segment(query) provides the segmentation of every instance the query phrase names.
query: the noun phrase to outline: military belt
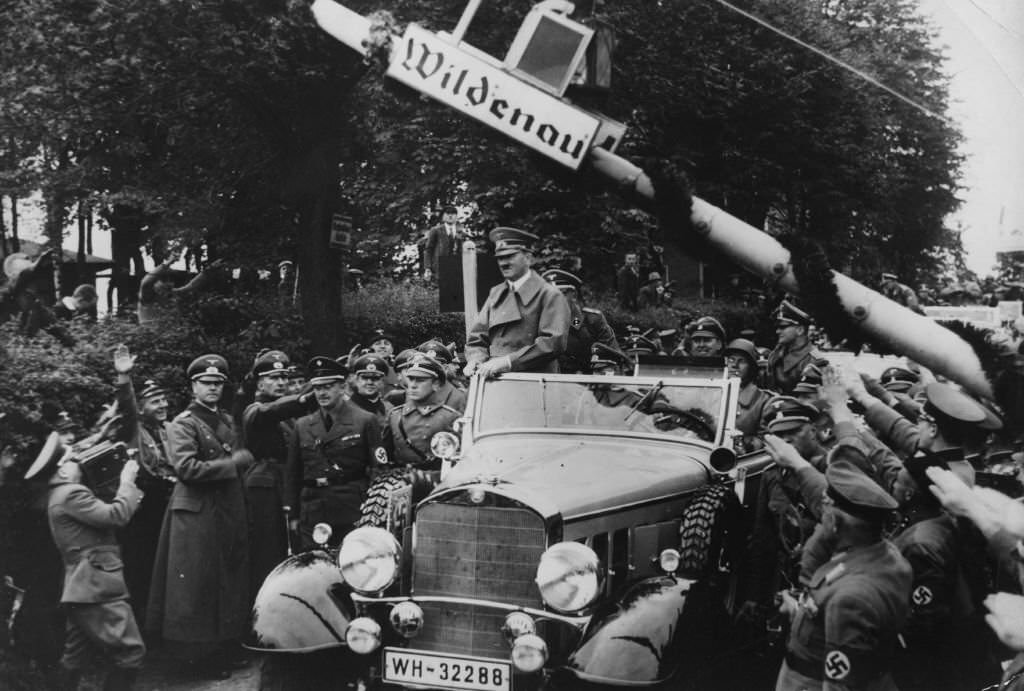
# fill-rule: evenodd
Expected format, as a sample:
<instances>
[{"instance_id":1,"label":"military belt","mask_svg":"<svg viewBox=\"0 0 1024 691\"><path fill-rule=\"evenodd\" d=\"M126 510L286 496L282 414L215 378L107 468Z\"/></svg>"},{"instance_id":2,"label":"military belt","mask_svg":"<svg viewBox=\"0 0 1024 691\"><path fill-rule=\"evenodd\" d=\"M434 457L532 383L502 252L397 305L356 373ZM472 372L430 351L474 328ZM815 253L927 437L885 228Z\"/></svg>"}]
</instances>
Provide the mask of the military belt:
<instances>
[{"instance_id":1,"label":"military belt","mask_svg":"<svg viewBox=\"0 0 1024 691\"><path fill-rule=\"evenodd\" d=\"M341 475L333 477L326 477L308 478L303 480L303 486L310 488L320 488L343 485L363 478L363 475Z\"/></svg>"}]
</instances>

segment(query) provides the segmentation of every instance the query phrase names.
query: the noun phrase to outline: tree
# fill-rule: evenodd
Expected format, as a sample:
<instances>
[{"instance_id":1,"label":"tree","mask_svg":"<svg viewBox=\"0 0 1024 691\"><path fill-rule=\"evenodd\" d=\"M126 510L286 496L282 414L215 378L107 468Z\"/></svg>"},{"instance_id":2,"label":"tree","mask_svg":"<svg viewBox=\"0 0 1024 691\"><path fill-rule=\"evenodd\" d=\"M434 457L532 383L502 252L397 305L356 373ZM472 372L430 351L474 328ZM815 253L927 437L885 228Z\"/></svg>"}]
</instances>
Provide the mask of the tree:
<instances>
[{"instance_id":1,"label":"tree","mask_svg":"<svg viewBox=\"0 0 1024 691\"><path fill-rule=\"evenodd\" d=\"M193 0L180 3L16 2L0 31L0 89L13 96L0 103L0 134L24 143L4 174L33 172L56 213L83 198L94 202L115 229L123 219L147 219L137 227L125 225L156 249L207 243L211 253L239 265L267 268L296 254L304 317L318 352L339 352L340 257L327 247L332 212L350 213L378 249L412 243L446 202L472 208L471 225L482 232L497 224L525 225L542 234L554 259L578 253L593 284L608 283L607 265L625 248L646 242L654 223L586 175L571 172L390 80L316 27L304 1ZM714 3L625 1L595 6L618 31L613 90L607 94L576 92L571 97L630 125L619 153L636 160L650 155L688 160L700 195L759 227L770 217L783 232L812 236L857 278L873 278L879 269L896 269L907 281L945 261L956 240L942 220L957 205L958 134L948 123L926 116L833 64ZM908 0L769 1L755 8L767 20L892 85L938 113L945 112L946 90L940 58ZM533 2L484 3L466 36L470 44L501 57ZM430 0L394 0L388 7L398 19L440 30L454 28L463 5ZM354 0L347 5L367 14L377 2Z\"/></svg>"}]
</instances>

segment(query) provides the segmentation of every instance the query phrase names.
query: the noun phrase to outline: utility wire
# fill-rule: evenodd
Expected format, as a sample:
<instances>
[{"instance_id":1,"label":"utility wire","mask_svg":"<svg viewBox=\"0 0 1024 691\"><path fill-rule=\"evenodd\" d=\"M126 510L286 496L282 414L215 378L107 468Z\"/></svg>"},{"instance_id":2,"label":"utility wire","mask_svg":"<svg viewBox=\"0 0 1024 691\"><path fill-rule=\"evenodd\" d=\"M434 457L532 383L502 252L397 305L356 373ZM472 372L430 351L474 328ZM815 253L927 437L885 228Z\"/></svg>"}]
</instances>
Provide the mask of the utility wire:
<instances>
[{"instance_id":1,"label":"utility wire","mask_svg":"<svg viewBox=\"0 0 1024 691\"><path fill-rule=\"evenodd\" d=\"M1013 89L1022 97L1024 97L1024 92L1000 61L992 51L987 42L982 39L970 24L959 15L952 4L947 0L943 0L957 21L962 25L992 62L993 62L998 70ZM972 2L978 9L985 13L988 18L1003 28L1009 31L975 3Z\"/></svg>"},{"instance_id":2,"label":"utility wire","mask_svg":"<svg viewBox=\"0 0 1024 691\"><path fill-rule=\"evenodd\" d=\"M757 16L738 7L725 0L713 0L713 1L779 35L811 51L838 66L856 75L923 113L947 124L955 127L955 123L945 116L930 109L926 106L899 92L880 81L871 75L853 66L817 47L771 24Z\"/></svg>"},{"instance_id":3,"label":"utility wire","mask_svg":"<svg viewBox=\"0 0 1024 691\"><path fill-rule=\"evenodd\" d=\"M976 0L970 0L971 4L986 16L991 21L997 25L1014 38L1024 41L1024 35L1010 27L1006 26L1005 24L993 15L983 6Z\"/></svg>"}]
</instances>

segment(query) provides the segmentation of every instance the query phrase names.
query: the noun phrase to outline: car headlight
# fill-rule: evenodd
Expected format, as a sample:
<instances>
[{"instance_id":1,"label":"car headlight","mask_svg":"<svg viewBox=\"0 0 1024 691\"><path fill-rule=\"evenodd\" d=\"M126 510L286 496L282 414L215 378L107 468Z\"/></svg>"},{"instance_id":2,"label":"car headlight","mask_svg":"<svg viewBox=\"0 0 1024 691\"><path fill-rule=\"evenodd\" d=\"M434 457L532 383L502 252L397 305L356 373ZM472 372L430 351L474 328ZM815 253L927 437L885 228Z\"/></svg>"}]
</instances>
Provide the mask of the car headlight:
<instances>
[{"instance_id":1,"label":"car headlight","mask_svg":"<svg viewBox=\"0 0 1024 691\"><path fill-rule=\"evenodd\" d=\"M330 525L326 523L318 523L313 527L312 538L314 543L321 547L323 547L328 541L332 535L333 531Z\"/></svg>"},{"instance_id":2,"label":"car headlight","mask_svg":"<svg viewBox=\"0 0 1024 691\"><path fill-rule=\"evenodd\" d=\"M376 594L384 590L393 583L398 573L400 557L400 547L393 535L383 528L375 527L360 527L349 533L343 540L338 557L338 563L344 579L353 589L362 594Z\"/></svg>"},{"instance_id":3,"label":"car headlight","mask_svg":"<svg viewBox=\"0 0 1024 691\"><path fill-rule=\"evenodd\" d=\"M575 613L585 608L594 602L600 593L603 575L600 562L595 552L585 545L575 542L562 542L549 547L541 556L536 575L536 582L543 600L548 606L562 613Z\"/></svg>"},{"instance_id":4,"label":"car headlight","mask_svg":"<svg viewBox=\"0 0 1024 691\"><path fill-rule=\"evenodd\" d=\"M352 651L358 654L368 654L374 652L381 645L381 627L376 621L367 617L360 617L351 621L345 633L346 643Z\"/></svg>"},{"instance_id":5,"label":"car headlight","mask_svg":"<svg viewBox=\"0 0 1024 691\"><path fill-rule=\"evenodd\" d=\"M443 431L433 435L430 441L430 449L433 455L443 460L447 461L457 457L460 449L460 443L458 438L454 433Z\"/></svg>"}]
</instances>

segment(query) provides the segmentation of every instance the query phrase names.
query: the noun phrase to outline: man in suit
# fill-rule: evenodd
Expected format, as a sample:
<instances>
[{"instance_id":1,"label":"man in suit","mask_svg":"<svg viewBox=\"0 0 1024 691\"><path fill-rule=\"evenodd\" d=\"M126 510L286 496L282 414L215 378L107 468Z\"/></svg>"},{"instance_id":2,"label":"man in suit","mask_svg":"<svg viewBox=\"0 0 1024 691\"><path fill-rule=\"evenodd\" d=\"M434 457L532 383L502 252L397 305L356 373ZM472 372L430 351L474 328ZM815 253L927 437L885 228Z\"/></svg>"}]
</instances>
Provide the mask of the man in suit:
<instances>
[{"instance_id":1,"label":"man in suit","mask_svg":"<svg viewBox=\"0 0 1024 691\"><path fill-rule=\"evenodd\" d=\"M319 410L297 420L289 451L285 482L287 505L292 507L290 528L300 532L303 549L315 549L312 533L316 523L327 523L333 529L329 544L335 547L353 527L360 516L360 507L365 497L371 471L377 466L387 464L387 456L381 444L381 425L376 416L360 408L344 397L346 370L341 364L326 356L317 356L312 359L307 367Z\"/></svg>"},{"instance_id":2,"label":"man in suit","mask_svg":"<svg viewBox=\"0 0 1024 691\"><path fill-rule=\"evenodd\" d=\"M467 334L465 372L467 376L479 373L489 377L512 371L558 372L558 359L566 349L570 318L569 305L562 293L531 269L533 261L533 245L538 239L536 235L515 228L499 227L491 231L489 236L495 247L495 256L505 281L492 288L485 303Z\"/></svg>"},{"instance_id":3,"label":"man in suit","mask_svg":"<svg viewBox=\"0 0 1024 691\"><path fill-rule=\"evenodd\" d=\"M442 223L431 227L427 232L425 246L425 266L424 277L429 280L437 274L438 268L438 258L445 256L457 256L461 250L461 242L465 237L464 229L457 221L457 212L454 206L449 205L444 208L442 216Z\"/></svg>"},{"instance_id":4,"label":"man in suit","mask_svg":"<svg viewBox=\"0 0 1024 691\"><path fill-rule=\"evenodd\" d=\"M618 271L616 277L616 284L620 305L624 309L634 311L638 309L638 301L640 286L640 279L638 257L637 253L627 253L625 257L625 263Z\"/></svg>"}]
</instances>

